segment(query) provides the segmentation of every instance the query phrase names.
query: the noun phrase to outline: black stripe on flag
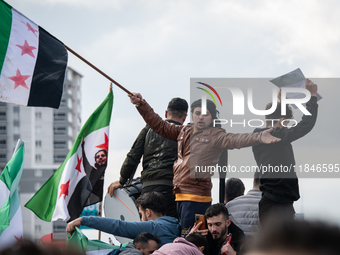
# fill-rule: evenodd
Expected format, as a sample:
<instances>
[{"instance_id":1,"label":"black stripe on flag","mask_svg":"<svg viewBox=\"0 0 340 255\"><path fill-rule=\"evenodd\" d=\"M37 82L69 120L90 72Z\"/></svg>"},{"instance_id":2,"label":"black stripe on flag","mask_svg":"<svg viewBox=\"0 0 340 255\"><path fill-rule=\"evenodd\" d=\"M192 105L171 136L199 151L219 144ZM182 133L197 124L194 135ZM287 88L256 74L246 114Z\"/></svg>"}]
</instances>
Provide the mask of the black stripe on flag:
<instances>
[{"instance_id":1,"label":"black stripe on flag","mask_svg":"<svg viewBox=\"0 0 340 255\"><path fill-rule=\"evenodd\" d=\"M33 76L28 103L28 106L37 106L59 108L63 90L63 86L67 63L68 55L63 43L51 35L45 30L39 26L39 49Z\"/></svg>"},{"instance_id":2,"label":"black stripe on flag","mask_svg":"<svg viewBox=\"0 0 340 255\"><path fill-rule=\"evenodd\" d=\"M69 201L67 206L69 215L70 215L70 219L67 221L69 222L79 217L82 212L84 207L88 204L88 199L91 193L92 188L88 177L84 176L77 184L75 189Z\"/></svg>"}]
</instances>

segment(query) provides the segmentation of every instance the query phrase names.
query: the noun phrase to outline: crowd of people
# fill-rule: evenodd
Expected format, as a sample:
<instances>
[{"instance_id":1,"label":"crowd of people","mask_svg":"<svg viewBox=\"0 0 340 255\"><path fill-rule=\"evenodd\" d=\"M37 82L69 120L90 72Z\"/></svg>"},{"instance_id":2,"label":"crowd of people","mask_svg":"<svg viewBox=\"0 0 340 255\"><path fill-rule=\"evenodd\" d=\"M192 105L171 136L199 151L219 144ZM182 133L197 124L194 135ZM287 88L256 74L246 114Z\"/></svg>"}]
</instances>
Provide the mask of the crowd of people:
<instances>
[{"instance_id":1,"label":"crowd of people","mask_svg":"<svg viewBox=\"0 0 340 255\"><path fill-rule=\"evenodd\" d=\"M116 190L132 179L139 163L143 156L143 170L141 175L142 191L136 202L141 218L139 222L128 222L123 220L100 217L81 217L67 224L67 232L71 235L75 228L82 225L115 235L134 239L123 249L110 254L137 254L141 255L156 254L209 254L213 255L260 254L295 254L335 254L339 252L340 229L321 223L313 223L305 221L295 221L293 203L300 198L297 176L293 170L285 175L259 171L255 173L252 189L246 194L243 182L236 178L228 178L225 189L225 203L212 204L211 190L212 186L210 174L197 174L194 169L195 165L213 165L219 162L224 150L252 146L253 153L258 166L282 166L295 165L294 155L291 143L310 132L315 124L317 116L317 85L307 78L304 85L312 96L306 107L311 114L303 116L302 120L293 127L288 128L283 123L293 117L292 110L287 106L286 113L282 115L280 102L276 105L276 110L266 116L266 127L247 134L232 134L213 124L213 120L218 118L216 106L212 101L207 100L205 113L200 99L191 103L191 116L193 123L183 125L187 116L188 104L184 99L176 98L171 100L165 113L166 121L157 115L139 93L129 95L130 99L144 119L147 125L142 129L126 158L121 169L120 178L109 186L108 193L112 196ZM205 215L204 219L197 220L197 215ZM266 109L274 107L269 103Z\"/></svg>"}]
</instances>

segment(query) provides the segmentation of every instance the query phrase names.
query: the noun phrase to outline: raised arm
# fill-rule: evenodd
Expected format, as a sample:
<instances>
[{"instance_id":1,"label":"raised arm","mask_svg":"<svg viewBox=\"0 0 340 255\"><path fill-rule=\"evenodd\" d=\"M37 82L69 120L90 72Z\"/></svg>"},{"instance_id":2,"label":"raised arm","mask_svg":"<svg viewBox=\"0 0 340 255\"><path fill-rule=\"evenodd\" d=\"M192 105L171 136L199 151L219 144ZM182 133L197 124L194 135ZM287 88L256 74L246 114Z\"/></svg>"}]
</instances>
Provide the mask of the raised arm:
<instances>
[{"instance_id":1,"label":"raised arm","mask_svg":"<svg viewBox=\"0 0 340 255\"><path fill-rule=\"evenodd\" d=\"M302 137L308 133L312 130L316 122L318 110L317 97L317 86L315 83L308 79L306 79L305 84L306 89L310 91L311 95L311 99L307 102L306 106L307 110L312 114L310 115L303 115L302 120L294 127L289 128L286 133L282 136L281 137L283 142L292 142ZM273 135L275 136L275 129Z\"/></svg>"},{"instance_id":2,"label":"raised arm","mask_svg":"<svg viewBox=\"0 0 340 255\"><path fill-rule=\"evenodd\" d=\"M131 103L135 104L137 109L145 121L150 127L153 131L168 139L175 141L177 141L177 138L183 126L180 126L169 123L165 121L157 114L154 111L146 101L142 98L141 94L137 93L134 93L129 95Z\"/></svg>"}]
</instances>

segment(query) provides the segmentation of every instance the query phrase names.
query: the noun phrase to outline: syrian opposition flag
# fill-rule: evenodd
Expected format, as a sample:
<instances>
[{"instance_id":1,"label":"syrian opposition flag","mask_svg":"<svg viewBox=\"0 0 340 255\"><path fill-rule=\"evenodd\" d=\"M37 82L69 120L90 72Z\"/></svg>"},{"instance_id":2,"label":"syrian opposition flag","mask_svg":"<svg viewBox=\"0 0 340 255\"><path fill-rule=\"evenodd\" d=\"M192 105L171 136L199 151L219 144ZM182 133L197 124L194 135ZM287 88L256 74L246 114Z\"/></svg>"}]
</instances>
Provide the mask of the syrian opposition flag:
<instances>
[{"instance_id":1,"label":"syrian opposition flag","mask_svg":"<svg viewBox=\"0 0 340 255\"><path fill-rule=\"evenodd\" d=\"M36 214L41 219L45 221L54 221L61 219L64 221L70 221L78 217L81 213L84 207L90 204L90 199L94 187L99 186L96 184L101 182L104 174L100 175L96 174L99 168L95 165L95 154L99 151L104 150L108 153L109 137L109 127L111 116L113 101L113 94L111 90L107 97L88 119L80 131L73 146L62 164L49 179L26 204L25 206ZM90 170L84 168L84 160L83 155L86 156L88 161L91 166ZM84 154L82 151L82 140L85 139Z\"/></svg>"},{"instance_id":2,"label":"syrian opposition flag","mask_svg":"<svg viewBox=\"0 0 340 255\"><path fill-rule=\"evenodd\" d=\"M0 101L28 106L37 106L59 108L63 89L63 85L67 63L67 51L61 42L39 26L2 0L0 0L0 97Z\"/></svg>"},{"instance_id":3,"label":"syrian opposition flag","mask_svg":"<svg viewBox=\"0 0 340 255\"><path fill-rule=\"evenodd\" d=\"M15 151L11 159L6 166L0 175L0 247L3 248L7 246L11 246L17 243L22 240L23 231L23 227L21 210L19 197L17 187L21 177L23 169L24 153L24 143L19 139Z\"/></svg>"},{"instance_id":4,"label":"syrian opposition flag","mask_svg":"<svg viewBox=\"0 0 340 255\"><path fill-rule=\"evenodd\" d=\"M80 252L85 253L86 251L86 255L105 255L113 251L120 250L120 246L114 246L103 242L98 240L88 240L88 238L76 227L75 226L75 231L73 232L71 238L69 235L67 238L66 248L70 247L79 249ZM121 246L125 247L125 245Z\"/></svg>"}]
</instances>

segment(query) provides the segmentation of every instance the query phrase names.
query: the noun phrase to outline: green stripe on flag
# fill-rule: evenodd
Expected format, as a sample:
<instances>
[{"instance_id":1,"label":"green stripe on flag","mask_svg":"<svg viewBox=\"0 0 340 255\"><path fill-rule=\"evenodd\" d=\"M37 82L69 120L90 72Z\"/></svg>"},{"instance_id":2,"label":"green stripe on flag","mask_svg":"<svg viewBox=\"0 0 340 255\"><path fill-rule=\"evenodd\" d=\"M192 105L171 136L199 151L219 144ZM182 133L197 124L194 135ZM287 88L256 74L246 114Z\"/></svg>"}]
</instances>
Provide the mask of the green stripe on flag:
<instances>
[{"instance_id":1,"label":"green stripe on flag","mask_svg":"<svg viewBox=\"0 0 340 255\"><path fill-rule=\"evenodd\" d=\"M12 15L11 6L2 0L0 0L0 51L0 74L2 69L6 54L10 36L12 23Z\"/></svg>"},{"instance_id":2,"label":"green stripe on flag","mask_svg":"<svg viewBox=\"0 0 340 255\"><path fill-rule=\"evenodd\" d=\"M51 221L55 208L58 197L58 189L59 185L65 166L69 160L77 151L81 143L82 139L94 131L109 125L111 117L113 102L113 93L111 90L108 95L98 108L91 115L83 126L78 135L72 147L65 160L61 165L56 171L36 193L26 204L25 207L29 209L35 213L39 218L45 221Z\"/></svg>"},{"instance_id":3,"label":"green stripe on flag","mask_svg":"<svg viewBox=\"0 0 340 255\"><path fill-rule=\"evenodd\" d=\"M0 180L4 183L10 192L9 196L3 205L0 209L0 233L8 226L10 221L13 217L20 206L19 195L18 197L17 187L21 177L23 168L24 154L24 144L20 139L17 146L20 146L15 152L10 160L2 172L0 176Z\"/></svg>"},{"instance_id":4,"label":"green stripe on flag","mask_svg":"<svg viewBox=\"0 0 340 255\"><path fill-rule=\"evenodd\" d=\"M88 240L88 238L77 228L79 227L75 227L75 231L73 232L71 238L68 234L67 241L67 247L75 247L79 249L80 251L85 252L94 251L107 250L107 253L113 250L114 249L118 249L121 247L119 246L114 246L110 244L108 244L98 240Z\"/></svg>"}]
</instances>

